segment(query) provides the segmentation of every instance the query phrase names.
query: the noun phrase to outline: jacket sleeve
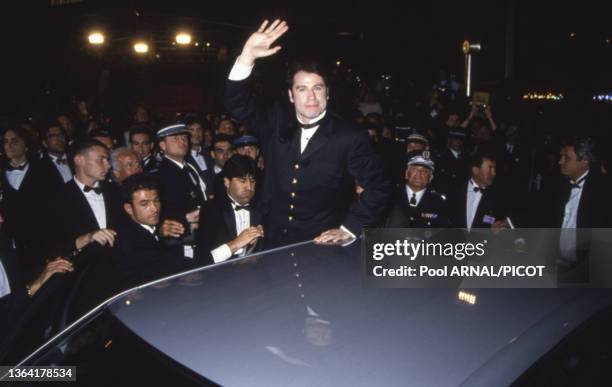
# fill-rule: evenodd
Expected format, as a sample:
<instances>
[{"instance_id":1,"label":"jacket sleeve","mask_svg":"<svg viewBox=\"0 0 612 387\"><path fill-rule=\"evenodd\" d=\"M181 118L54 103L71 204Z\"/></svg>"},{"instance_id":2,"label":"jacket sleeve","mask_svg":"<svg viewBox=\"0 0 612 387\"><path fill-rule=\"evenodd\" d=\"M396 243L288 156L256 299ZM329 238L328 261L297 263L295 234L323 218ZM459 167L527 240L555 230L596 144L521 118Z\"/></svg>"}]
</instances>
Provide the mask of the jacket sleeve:
<instances>
[{"instance_id":1,"label":"jacket sleeve","mask_svg":"<svg viewBox=\"0 0 612 387\"><path fill-rule=\"evenodd\" d=\"M356 134L350 148L348 158L348 172L355 179L356 183L364 189L352 206L347 217L342 224L358 237L361 234L362 228L371 226L380 220L390 203L391 191L391 185L390 180L386 174L380 157L376 154L371 146L366 131Z\"/></svg>"}]
</instances>

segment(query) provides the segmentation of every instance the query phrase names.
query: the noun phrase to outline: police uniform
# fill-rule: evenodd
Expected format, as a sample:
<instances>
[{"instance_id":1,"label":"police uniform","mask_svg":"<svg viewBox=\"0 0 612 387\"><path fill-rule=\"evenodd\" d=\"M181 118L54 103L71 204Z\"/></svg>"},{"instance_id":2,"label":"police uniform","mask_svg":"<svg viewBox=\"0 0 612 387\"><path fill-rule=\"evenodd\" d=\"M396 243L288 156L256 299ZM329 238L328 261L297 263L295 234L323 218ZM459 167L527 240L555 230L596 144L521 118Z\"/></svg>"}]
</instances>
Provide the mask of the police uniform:
<instances>
[{"instance_id":1,"label":"police uniform","mask_svg":"<svg viewBox=\"0 0 612 387\"><path fill-rule=\"evenodd\" d=\"M441 228L448 227L449 223L447 205L445 196L433 190L426 188L422 191L418 192L413 192L407 184L406 184L399 194L394 206L387 219L385 226L389 228ZM416 155L411 158L408 163L408 167L420 165L430 169L433 174L434 166L433 161L428 158L428 152L423 152L423 154Z\"/></svg>"}]
</instances>

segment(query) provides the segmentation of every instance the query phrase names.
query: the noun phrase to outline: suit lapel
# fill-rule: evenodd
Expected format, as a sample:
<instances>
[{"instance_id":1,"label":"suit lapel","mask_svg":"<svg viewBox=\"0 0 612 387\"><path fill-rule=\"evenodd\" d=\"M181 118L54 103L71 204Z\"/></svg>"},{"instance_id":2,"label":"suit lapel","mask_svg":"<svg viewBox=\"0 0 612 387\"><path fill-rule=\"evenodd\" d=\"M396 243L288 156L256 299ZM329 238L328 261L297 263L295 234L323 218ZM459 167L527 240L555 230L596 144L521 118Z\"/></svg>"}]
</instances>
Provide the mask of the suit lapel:
<instances>
[{"instance_id":1,"label":"suit lapel","mask_svg":"<svg viewBox=\"0 0 612 387\"><path fill-rule=\"evenodd\" d=\"M305 160L311 156L325 145L329 141L329 137L331 133L332 125L332 121L326 116L322 123L308 143L304 151L301 155L299 160ZM301 135L299 136L295 136L300 138L301 141Z\"/></svg>"},{"instance_id":2,"label":"suit lapel","mask_svg":"<svg viewBox=\"0 0 612 387\"><path fill-rule=\"evenodd\" d=\"M78 213L82 214L86 219L87 223L95 229L97 229L100 227L98 223L94 213L89 204L89 203L81 190L73 179L69 183L71 188L72 194L75 200L75 204L79 207Z\"/></svg>"},{"instance_id":3,"label":"suit lapel","mask_svg":"<svg viewBox=\"0 0 612 387\"><path fill-rule=\"evenodd\" d=\"M234 213L229 197L228 198L226 194L224 200L222 207L222 211L225 224L230 237L232 239L236 238L237 234L236 229L236 221Z\"/></svg>"}]
</instances>

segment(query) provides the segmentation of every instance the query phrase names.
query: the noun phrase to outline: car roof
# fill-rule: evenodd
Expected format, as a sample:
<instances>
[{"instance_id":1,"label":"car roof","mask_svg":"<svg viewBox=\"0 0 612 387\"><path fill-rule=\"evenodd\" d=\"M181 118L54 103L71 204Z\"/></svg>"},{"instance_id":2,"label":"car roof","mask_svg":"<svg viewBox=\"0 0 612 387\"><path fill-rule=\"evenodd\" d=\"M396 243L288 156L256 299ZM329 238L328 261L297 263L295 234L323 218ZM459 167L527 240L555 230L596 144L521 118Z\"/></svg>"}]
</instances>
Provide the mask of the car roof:
<instances>
[{"instance_id":1,"label":"car roof","mask_svg":"<svg viewBox=\"0 0 612 387\"><path fill-rule=\"evenodd\" d=\"M358 243L347 248L323 246L306 243L215 265L141 288L115 300L108 308L125 326L152 346L189 369L221 385L247 386L260 385L320 386L329 385L365 386L380 385L476 385L509 384L583 321L611 303L610 290L586 289L392 289L363 287Z\"/></svg>"}]
</instances>

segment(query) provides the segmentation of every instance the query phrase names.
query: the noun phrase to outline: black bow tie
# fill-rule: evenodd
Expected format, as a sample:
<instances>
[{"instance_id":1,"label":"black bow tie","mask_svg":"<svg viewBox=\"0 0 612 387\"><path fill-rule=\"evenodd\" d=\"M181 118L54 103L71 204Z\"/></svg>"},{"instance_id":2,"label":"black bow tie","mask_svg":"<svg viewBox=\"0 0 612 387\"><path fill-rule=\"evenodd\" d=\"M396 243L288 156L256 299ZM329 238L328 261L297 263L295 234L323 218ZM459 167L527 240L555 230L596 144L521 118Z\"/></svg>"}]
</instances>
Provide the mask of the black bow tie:
<instances>
[{"instance_id":1,"label":"black bow tie","mask_svg":"<svg viewBox=\"0 0 612 387\"><path fill-rule=\"evenodd\" d=\"M84 190L85 193L92 191L99 195L103 192L101 187L100 186L96 187L85 186L83 190Z\"/></svg>"},{"instance_id":2,"label":"black bow tie","mask_svg":"<svg viewBox=\"0 0 612 387\"><path fill-rule=\"evenodd\" d=\"M473 189L474 192L478 192L483 193L485 192L485 188L483 187L478 187L476 185Z\"/></svg>"},{"instance_id":3,"label":"black bow tie","mask_svg":"<svg viewBox=\"0 0 612 387\"><path fill-rule=\"evenodd\" d=\"M9 164L6 169L8 170L6 171L14 171L18 170L23 172L28 164L29 163L24 163L24 164L17 166L13 166Z\"/></svg>"},{"instance_id":4,"label":"black bow tie","mask_svg":"<svg viewBox=\"0 0 612 387\"><path fill-rule=\"evenodd\" d=\"M320 119L319 120L312 123L308 124L299 123L299 126L303 129L311 129L317 126L319 126L325 117L324 117Z\"/></svg>"},{"instance_id":5,"label":"black bow tie","mask_svg":"<svg viewBox=\"0 0 612 387\"><path fill-rule=\"evenodd\" d=\"M570 181L570 185L571 189L577 188L579 189L581 188L580 184L584 181L586 177L584 177L578 180L578 181L574 183L575 182Z\"/></svg>"},{"instance_id":6,"label":"black bow tie","mask_svg":"<svg viewBox=\"0 0 612 387\"><path fill-rule=\"evenodd\" d=\"M59 165L63 165L67 164L67 159L65 158L58 158L54 161Z\"/></svg>"},{"instance_id":7,"label":"black bow tie","mask_svg":"<svg viewBox=\"0 0 612 387\"><path fill-rule=\"evenodd\" d=\"M239 205L235 205L234 209L235 211L242 210L250 211L250 209L251 209L249 205L248 204L243 206Z\"/></svg>"}]
</instances>

